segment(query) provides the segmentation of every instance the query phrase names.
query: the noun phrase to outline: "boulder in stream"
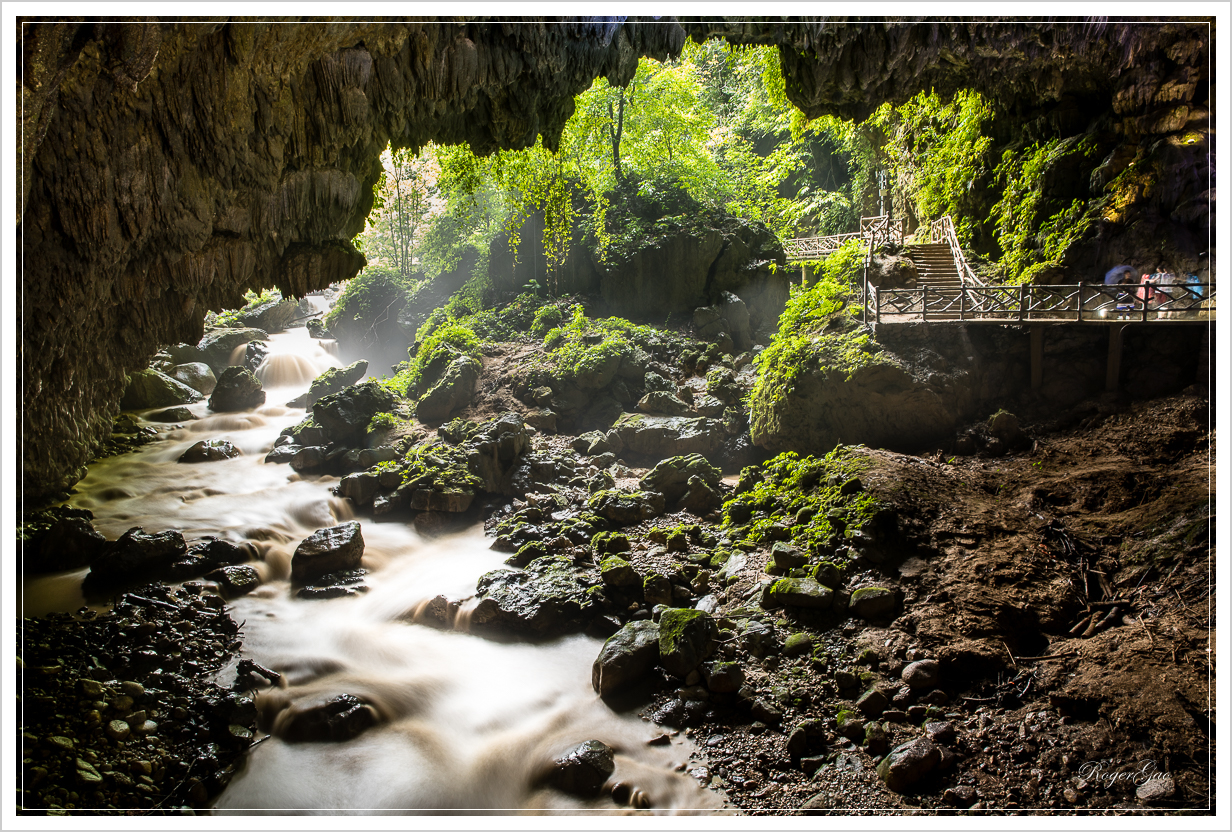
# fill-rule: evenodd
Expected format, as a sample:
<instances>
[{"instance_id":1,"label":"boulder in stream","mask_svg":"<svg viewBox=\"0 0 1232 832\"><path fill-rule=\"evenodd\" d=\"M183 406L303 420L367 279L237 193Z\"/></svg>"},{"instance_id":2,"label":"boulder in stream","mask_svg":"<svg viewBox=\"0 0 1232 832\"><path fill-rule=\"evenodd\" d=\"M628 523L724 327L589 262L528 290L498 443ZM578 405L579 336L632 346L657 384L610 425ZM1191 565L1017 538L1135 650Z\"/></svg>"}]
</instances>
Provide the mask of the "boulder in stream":
<instances>
[{"instance_id":1,"label":"boulder in stream","mask_svg":"<svg viewBox=\"0 0 1232 832\"><path fill-rule=\"evenodd\" d=\"M137 410L186 404L201 400L202 396L199 392L175 379L155 370L141 370L131 374L128 379L128 384L120 404L122 410Z\"/></svg>"},{"instance_id":2,"label":"boulder in stream","mask_svg":"<svg viewBox=\"0 0 1232 832\"><path fill-rule=\"evenodd\" d=\"M653 670L659 659L659 624L649 620L630 621L606 640L592 667L592 686L597 693L604 696L638 681Z\"/></svg>"},{"instance_id":3,"label":"boulder in stream","mask_svg":"<svg viewBox=\"0 0 1232 832\"><path fill-rule=\"evenodd\" d=\"M336 393L354 384L364 377L369 366L367 360L360 360L342 368L330 368L313 380L307 392L287 403L287 407L308 408L324 397L331 394Z\"/></svg>"},{"instance_id":4,"label":"boulder in stream","mask_svg":"<svg viewBox=\"0 0 1232 832\"><path fill-rule=\"evenodd\" d=\"M87 579L89 583L104 583L126 580L142 576L169 565L183 557L188 550L181 532L172 530L149 535L140 527L134 527L108 546L102 555L93 563Z\"/></svg>"},{"instance_id":5,"label":"boulder in stream","mask_svg":"<svg viewBox=\"0 0 1232 832\"><path fill-rule=\"evenodd\" d=\"M394 403L394 395L377 382L371 381L347 387L340 391L323 397L312 405L312 421L324 431L328 441L346 445L358 445L362 443L368 424L376 413L390 410Z\"/></svg>"},{"instance_id":6,"label":"boulder in stream","mask_svg":"<svg viewBox=\"0 0 1232 832\"><path fill-rule=\"evenodd\" d=\"M603 785L615 770L614 750L602 742L591 740L579 744L569 749L553 761L547 781L550 785L567 793L585 797L597 796L601 792Z\"/></svg>"},{"instance_id":7,"label":"boulder in stream","mask_svg":"<svg viewBox=\"0 0 1232 832\"><path fill-rule=\"evenodd\" d=\"M217 461L242 456L242 451L229 441L218 439L198 441L191 446L176 460L180 463L195 463Z\"/></svg>"},{"instance_id":8,"label":"boulder in stream","mask_svg":"<svg viewBox=\"0 0 1232 832\"><path fill-rule=\"evenodd\" d=\"M300 543L292 558L291 578L294 584L302 584L334 571L355 569L360 566L364 548L364 543L359 522L350 521L339 525L319 530Z\"/></svg>"},{"instance_id":9,"label":"boulder in stream","mask_svg":"<svg viewBox=\"0 0 1232 832\"><path fill-rule=\"evenodd\" d=\"M503 630L535 637L551 637L582 630L599 611L601 594L595 591L600 582L596 573L576 568L567 556L549 556L533 560L524 571L499 570L485 574L477 583L477 595L480 600L471 617L472 626Z\"/></svg>"},{"instance_id":10,"label":"boulder in stream","mask_svg":"<svg viewBox=\"0 0 1232 832\"><path fill-rule=\"evenodd\" d=\"M217 412L231 412L249 410L265 403L266 395L259 380L251 371L243 367L228 367L222 374L209 400L210 409Z\"/></svg>"},{"instance_id":11,"label":"boulder in stream","mask_svg":"<svg viewBox=\"0 0 1232 832\"><path fill-rule=\"evenodd\" d=\"M215 374L208 364L201 362L190 362L177 365L172 369L170 375L177 380L204 395L210 395L217 383L217 379Z\"/></svg>"}]
</instances>

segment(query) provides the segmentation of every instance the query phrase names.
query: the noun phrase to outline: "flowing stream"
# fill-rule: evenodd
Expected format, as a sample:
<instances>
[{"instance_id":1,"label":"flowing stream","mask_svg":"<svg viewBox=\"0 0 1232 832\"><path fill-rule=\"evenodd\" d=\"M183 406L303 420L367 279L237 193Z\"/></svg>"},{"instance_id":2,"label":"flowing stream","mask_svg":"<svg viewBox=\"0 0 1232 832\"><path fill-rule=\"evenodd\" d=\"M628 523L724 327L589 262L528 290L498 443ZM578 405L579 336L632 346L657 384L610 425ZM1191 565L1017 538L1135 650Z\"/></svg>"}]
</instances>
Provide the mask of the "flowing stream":
<instances>
[{"instance_id":1,"label":"flowing stream","mask_svg":"<svg viewBox=\"0 0 1232 832\"><path fill-rule=\"evenodd\" d=\"M362 520L368 593L329 600L301 600L291 595L290 559L299 542L315 530L354 518L348 502L329 493L337 477L298 475L287 465L262 462L282 429L302 420L306 411L281 405L304 392L314 376L340 362L301 328L270 337L270 352L258 372L267 392L267 404L249 413L211 414L203 401L189 407L200 418L131 453L96 462L69 503L93 511L95 527L110 540L139 525L149 533L178 528L190 545L207 534L255 546L263 586L229 606L244 635L243 656L282 673L284 686L261 693L257 704L266 713L303 710L341 694L357 695L380 714L379 725L343 743L287 742L275 734L252 748L244 767L215 803L216 812L378 812L397 813L602 810L705 811L720 808L722 801L682 771L693 747L682 735L663 745L647 745L665 730L633 715L614 713L590 688L590 668L602 642L578 635L543 644L506 643L415 623L415 611L434 596L469 597L479 576L502 565L504 555L492 552L480 527L446 538L422 538L404 523ZM586 801L537 785L553 757L585 740L599 740L616 749L615 792ZM80 608L82 571L29 579L23 586L23 615ZM176 460L193 442L225 438L243 451L243 456L218 462L179 465ZM233 666L220 673L219 684L228 685L234 678Z\"/></svg>"}]
</instances>

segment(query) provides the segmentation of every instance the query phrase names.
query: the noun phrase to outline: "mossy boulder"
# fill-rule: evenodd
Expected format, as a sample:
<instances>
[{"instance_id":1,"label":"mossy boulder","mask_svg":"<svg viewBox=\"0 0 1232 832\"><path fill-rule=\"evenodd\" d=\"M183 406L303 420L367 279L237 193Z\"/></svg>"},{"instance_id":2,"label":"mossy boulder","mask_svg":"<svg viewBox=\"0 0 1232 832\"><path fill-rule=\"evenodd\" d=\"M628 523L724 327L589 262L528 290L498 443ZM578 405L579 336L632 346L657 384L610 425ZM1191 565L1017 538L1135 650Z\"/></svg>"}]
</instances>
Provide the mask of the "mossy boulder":
<instances>
[{"instance_id":1,"label":"mossy boulder","mask_svg":"<svg viewBox=\"0 0 1232 832\"><path fill-rule=\"evenodd\" d=\"M244 367L229 367L223 371L209 400L209 409L219 412L229 412L249 410L260 406L265 403L266 395L259 380L254 373Z\"/></svg>"},{"instance_id":2,"label":"mossy boulder","mask_svg":"<svg viewBox=\"0 0 1232 832\"><path fill-rule=\"evenodd\" d=\"M773 583L768 592L768 599L776 606L783 606L822 609L828 609L832 604L834 592L809 578L783 578Z\"/></svg>"},{"instance_id":3,"label":"mossy boulder","mask_svg":"<svg viewBox=\"0 0 1232 832\"><path fill-rule=\"evenodd\" d=\"M666 507L663 495L656 492L641 491L629 492L612 489L598 492L589 499L588 508L596 514L617 525L629 525L659 516L664 513Z\"/></svg>"},{"instance_id":4,"label":"mossy boulder","mask_svg":"<svg viewBox=\"0 0 1232 832\"><path fill-rule=\"evenodd\" d=\"M618 587L630 587L639 586L642 582L641 578L628 561L618 557L611 556L604 559L600 564L600 570L603 582L608 585Z\"/></svg>"},{"instance_id":5,"label":"mossy boulder","mask_svg":"<svg viewBox=\"0 0 1232 832\"><path fill-rule=\"evenodd\" d=\"M358 382L367 372L368 364L367 360L360 360L342 368L330 368L313 380L307 392L301 396L287 403L287 407L300 407L309 408L323 397L340 391L345 388Z\"/></svg>"},{"instance_id":6,"label":"mossy boulder","mask_svg":"<svg viewBox=\"0 0 1232 832\"><path fill-rule=\"evenodd\" d=\"M848 709L842 709L836 715L836 720L838 733L854 742L861 742L866 732L866 721L859 712Z\"/></svg>"},{"instance_id":7,"label":"mossy boulder","mask_svg":"<svg viewBox=\"0 0 1232 832\"><path fill-rule=\"evenodd\" d=\"M720 487L722 478L721 471L705 459L701 454L692 454L673 456L658 462L652 470L640 480L639 487L646 490L662 493L669 505L675 505L687 496L691 490L690 480L696 476L710 489L716 493Z\"/></svg>"},{"instance_id":8,"label":"mossy boulder","mask_svg":"<svg viewBox=\"0 0 1232 832\"><path fill-rule=\"evenodd\" d=\"M476 384L483 365L473 357L463 355L455 358L448 364L440 378L420 399L416 406L416 416L423 422L436 423L447 419L453 412L468 405L473 397Z\"/></svg>"},{"instance_id":9,"label":"mossy boulder","mask_svg":"<svg viewBox=\"0 0 1232 832\"><path fill-rule=\"evenodd\" d=\"M893 791L901 793L906 792L916 785L936 767L941 758L940 748L927 739L919 738L898 746L888 753L877 768L877 773L884 784Z\"/></svg>"},{"instance_id":10,"label":"mossy boulder","mask_svg":"<svg viewBox=\"0 0 1232 832\"><path fill-rule=\"evenodd\" d=\"M714 650L718 630L713 618L703 611L694 609L669 609L662 614L659 624L660 632L659 641L660 665L669 672L682 678L698 667Z\"/></svg>"},{"instance_id":11,"label":"mossy boulder","mask_svg":"<svg viewBox=\"0 0 1232 832\"><path fill-rule=\"evenodd\" d=\"M568 557L550 556L534 560L524 571L499 570L487 573L478 580L476 593L479 600L471 619L473 627L494 629L539 638L553 637L582 630L600 610L602 595L596 591L599 587L599 577L593 572L576 568Z\"/></svg>"},{"instance_id":12,"label":"mossy boulder","mask_svg":"<svg viewBox=\"0 0 1232 832\"><path fill-rule=\"evenodd\" d=\"M813 646L813 639L810 634L801 632L791 634L786 640L783 649L783 655L790 657L795 657L811 653Z\"/></svg>"},{"instance_id":13,"label":"mossy boulder","mask_svg":"<svg viewBox=\"0 0 1232 832\"><path fill-rule=\"evenodd\" d=\"M186 404L198 401L202 398L202 394L186 384L161 372L148 369L135 372L129 375L126 389L120 403L121 410L140 410Z\"/></svg>"},{"instance_id":14,"label":"mossy boulder","mask_svg":"<svg viewBox=\"0 0 1232 832\"><path fill-rule=\"evenodd\" d=\"M733 693L739 690L744 682L744 671L737 662L715 661L702 664L702 674L708 689L713 693Z\"/></svg>"},{"instance_id":15,"label":"mossy boulder","mask_svg":"<svg viewBox=\"0 0 1232 832\"><path fill-rule=\"evenodd\" d=\"M634 413L621 416L612 427L622 441L626 453L662 458L674 454L693 454L711 455L723 447L727 434L722 421L703 417L663 416Z\"/></svg>"},{"instance_id":16,"label":"mossy boulder","mask_svg":"<svg viewBox=\"0 0 1232 832\"><path fill-rule=\"evenodd\" d=\"M355 385L324 397L312 405L313 421L321 427L328 441L349 446L362 445L368 424L376 413L390 410L394 403L394 395L377 382L371 381Z\"/></svg>"},{"instance_id":17,"label":"mossy boulder","mask_svg":"<svg viewBox=\"0 0 1232 832\"><path fill-rule=\"evenodd\" d=\"M771 557L770 562L775 569L786 570L805 565L808 559L807 554L795 547L780 541L774 543L771 550Z\"/></svg>"},{"instance_id":18,"label":"mossy boulder","mask_svg":"<svg viewBox=\"0 0 1232 832\"><path fill-rule=\"evenodd\" d=\"M658 624L649 620L639 620L628 623L606 640L592 667L592 686L602 697L636 682L650 673L658 662L660 653L659 644L660 629Z\"/></svg>"}]
</instances>

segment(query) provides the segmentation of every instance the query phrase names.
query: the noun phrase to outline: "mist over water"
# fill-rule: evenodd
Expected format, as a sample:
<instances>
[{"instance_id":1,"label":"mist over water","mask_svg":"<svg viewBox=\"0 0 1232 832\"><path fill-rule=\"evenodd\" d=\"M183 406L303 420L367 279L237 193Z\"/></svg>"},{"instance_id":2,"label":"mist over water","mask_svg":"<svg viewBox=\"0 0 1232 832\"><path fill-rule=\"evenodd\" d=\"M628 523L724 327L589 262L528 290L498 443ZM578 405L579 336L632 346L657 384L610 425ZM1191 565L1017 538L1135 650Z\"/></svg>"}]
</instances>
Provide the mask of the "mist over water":
<instances>
[{"instance_id":1,"label":"mist over water","mask_svg":"<svg viewBox=\"0 0 1232 832\"><path fill-rule=\"evenodd\" d=\"M314 376L340 362L301 328L270 338L270 353L257 372L267 391L267 405L246 413L212 414L204 401L189 407L201 419L185 423L132 453L96 462L69 503L93 511L95 527L110 540L137 525L150 532L178 529L190 545L207 535L253 546L263 586L229 605L244 637L243 656L282 673L285 686L267 690L257 698L263 726L274 734L251 749L246 765L215 803L218 812L380 812L397 813L602 810L703 811L720 808L722 800L673 768L686 762L691 748L681 736L667 745L646 745L664 730L632 715L614 713L590 688L590 668L602 642L578 635L543 644L505 643L416 623L416 613L436 595L465 600L483 573L501 567L505 555L493 552L479 527L446 538L422 539L406 523L362 521L367 594L321 601L295 598L288 579L293 551L312 531L354 518L349 502L329 493L338 477L298 475L288 465L263 463L281 430L302 420L306 411L282 405L304 392ZM629 798L619 805L607 794L585 801L537 785L554 756L585 740L601 740L618 752L612 783L625 782ZM289 742L282 737L296 715L341 694L356 695L376 713L379 724L347 742ZM82 603L80 571L25 580L25 615L77 609ZM203 439L226 439L243 451L240 457L216 462L180 465L176 460L189 446ZM233 666L220 673L218 683L228 687L234 679Z\"/></svg>"}]
</instances>

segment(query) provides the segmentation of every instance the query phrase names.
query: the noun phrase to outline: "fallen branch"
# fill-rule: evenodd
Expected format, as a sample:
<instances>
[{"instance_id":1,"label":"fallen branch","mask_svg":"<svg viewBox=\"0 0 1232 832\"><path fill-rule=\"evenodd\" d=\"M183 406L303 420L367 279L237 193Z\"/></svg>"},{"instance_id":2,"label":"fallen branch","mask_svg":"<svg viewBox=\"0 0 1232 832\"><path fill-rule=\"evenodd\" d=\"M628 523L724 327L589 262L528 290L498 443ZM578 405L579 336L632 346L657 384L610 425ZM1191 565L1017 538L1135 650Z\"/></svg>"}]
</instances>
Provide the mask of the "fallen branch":
<instances>
[{"instance_id":1,"label":"fallen branch","mask_svg":"<svg viewBox=\"0 0 1232 832\"><path fill-rule=\"evenodd\" d=\"M1077 650L1072 650L1064 653L1043 656L1027 657L1018 657L1018 661L1045 661L1069 657L1077 654Z\"/></svg>"}]
</instances>

